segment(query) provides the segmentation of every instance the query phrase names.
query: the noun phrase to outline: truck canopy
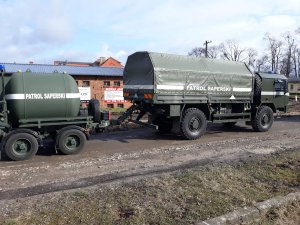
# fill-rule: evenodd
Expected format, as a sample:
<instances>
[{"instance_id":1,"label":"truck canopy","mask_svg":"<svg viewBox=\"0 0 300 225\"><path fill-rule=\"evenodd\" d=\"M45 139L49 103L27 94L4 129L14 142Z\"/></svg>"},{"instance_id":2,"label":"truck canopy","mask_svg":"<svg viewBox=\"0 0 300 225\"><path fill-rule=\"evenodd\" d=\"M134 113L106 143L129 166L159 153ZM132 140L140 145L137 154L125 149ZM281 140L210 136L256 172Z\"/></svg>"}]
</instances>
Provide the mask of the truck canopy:
<instances>
[{"instance_id":1,"label":"truck canopy","mask_svg":"<svg viewBox=\"0 0 300 225\"><path fill-rule=\"evenodd\" d=\"M186 56L148 52L137 52L129 56L124 71L124 89L129 91L136 90L151 90L156 94L177 94L196 95L202 95L214 97L220 96L228 98L238 99L239 97L244 100L251 98L253 82L253 75L244 63L229 61Z\"/></svg>"}]
</instances>

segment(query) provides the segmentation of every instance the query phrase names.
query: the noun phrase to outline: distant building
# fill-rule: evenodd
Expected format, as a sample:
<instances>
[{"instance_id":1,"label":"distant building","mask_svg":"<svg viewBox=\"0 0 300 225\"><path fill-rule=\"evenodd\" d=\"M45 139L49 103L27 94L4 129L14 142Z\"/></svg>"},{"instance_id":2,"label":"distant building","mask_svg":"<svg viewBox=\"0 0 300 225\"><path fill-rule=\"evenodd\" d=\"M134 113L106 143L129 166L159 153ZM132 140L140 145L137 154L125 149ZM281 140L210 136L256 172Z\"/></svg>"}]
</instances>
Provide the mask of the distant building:
<instances>
[{"instance_id":1,"label":"distant building","mask_svg":"<svg viewBox=\"0 0 300 225\"><path fill-rule=\"evenodd\" d=\"M108 67L87 65L87 63L82 63L74 62L72 63L66 63L69 65L62 65L58 63L57 65L33 64L0 63L5 66L6 74L11 74L20 71L24 72L29 71L36 73L54 73L52 72L66 73L70 74L76 81L78 86L81 93L81 100L83 105L85 105L89 99L95 98L99 100L102 108L127 108L132 104L129 102L125 102L123 98L123 68L113 67Z\"/></svg>"},{"instance_id":2,"label":"distant building","mask_svg":"<svg viewBox=\"0 0 300 225\"><path fill-rule=\"evenodd\" d=\"M111 57L105 58L106 57L101 57L94 62L82 62L66 61L68 60L62 61L54 61L54 65L72 66L94 66L109 67L124 68L124 67L121 63L121 62Z\"/></svg>"},{"instance_id":3,"label":"distant building","mask_svg":"<svg viewBox=\"0 0 300 225\"><path fill-rule=\"evenodd\" d=\"M121 63L121 62L111 57L110 57L105 60L101 62L102 61L99 61L99 65L103 67L111 67L124 68L124 67ZM99 59L95 61L95 63L98 62Z\"/></svg>"},{"instance_id":4,"label":"distant building","mask_svg":"<svg viewBox=\"0 0 300 225\"><path fill-rule=\"evenodd\" d=\"M295 98L296 95L298 99L299 97L300 99L300 78L298 77L290 77L288 80L288 89L290 94L290 98Z\"/></svg>"}]
</instances>

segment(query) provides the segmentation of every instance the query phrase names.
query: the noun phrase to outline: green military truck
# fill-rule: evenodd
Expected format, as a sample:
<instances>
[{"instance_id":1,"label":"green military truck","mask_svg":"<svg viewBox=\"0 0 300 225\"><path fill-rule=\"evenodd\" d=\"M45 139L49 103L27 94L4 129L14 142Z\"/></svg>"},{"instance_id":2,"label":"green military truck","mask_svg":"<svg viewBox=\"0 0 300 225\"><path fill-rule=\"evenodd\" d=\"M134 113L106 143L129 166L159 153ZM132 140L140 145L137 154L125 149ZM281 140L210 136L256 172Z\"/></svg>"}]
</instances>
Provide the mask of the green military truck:
<instances>
[{"instance_id":1,"label":"green military truck","mask_svg":"<svg viewBox=\"0 0 300 225\"><path fill-rule=\"evenodd\" d=\"M4 67L0 66L2 77L0 81L0 136L1 144L0 153L4 152L11 160L24 160L28 159L37 153L38 149L44 145L44 139L50 139L54 140L54 145L56 149L64 154L75 154L81 151L84 147L89 136L90 131L103 129L109 125L109 112L100 112L98 100L93 99L89 101L89 112L87 116L80 113L80 94L75 80L69 74L53 73L43 73L45 74L27 72L25 73L20 72L12 74L11 76L5 76L4 71Z\"/></svg>"},{"instance_id":2,"label":"green military truck","mask_svg":"<svg viewBox=\"0 0 300 225\"><path fill-rule=\"evenodd\" d=\"M265 131L269 130L273 122L273 113L287 110L288 97L287 80L285 76L276 74L259 73L253 74L246 65L245 63L167 54L144 52L136 52L128 57L124 71L124 99L132 101L134 105L118 120L121 121L130 116L132 112L137 111L140 113L133 122L140 123L140 119L146 114L148 114L148 124L157 126L160 132L171 132L180 133L185 139L196 139L205 133L208 121L215 123L221 123L227 126L232 126L239 121L243 121L252 126L255 131Z\"/></svg>"}]
</instances>

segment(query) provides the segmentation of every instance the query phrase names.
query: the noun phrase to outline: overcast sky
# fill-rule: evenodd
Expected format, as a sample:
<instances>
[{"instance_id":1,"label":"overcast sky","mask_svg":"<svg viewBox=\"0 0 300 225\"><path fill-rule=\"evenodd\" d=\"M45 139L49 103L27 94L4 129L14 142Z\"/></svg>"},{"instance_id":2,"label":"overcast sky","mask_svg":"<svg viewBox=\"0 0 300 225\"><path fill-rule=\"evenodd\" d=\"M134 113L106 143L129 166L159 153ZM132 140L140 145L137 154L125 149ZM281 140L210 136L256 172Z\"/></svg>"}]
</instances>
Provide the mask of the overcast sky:
<instances>
[{"instance_id":1,"label":"overcast sky","mask_svg":"<svg viewBox=\"0 0 300 225\"><path fill-rule=\"evenodd\" d=\"M0 0L1 11L0 44L0 62L8 62L27 63L31 60L35 63L47 63L52 64L54 60L62 60L91 62L102 56L107 57L111 56L125 62L128 55L141 50L182 54L187 54L194 46L202 46L205 40L211 40L215 45L229 39L237 39L242 45L263 51L263 37L266 32L278 36L287 31L293 31L300 26L300 0L187 0L113 0L109 1L99 0Z\"/></svg>"}]
</instances>

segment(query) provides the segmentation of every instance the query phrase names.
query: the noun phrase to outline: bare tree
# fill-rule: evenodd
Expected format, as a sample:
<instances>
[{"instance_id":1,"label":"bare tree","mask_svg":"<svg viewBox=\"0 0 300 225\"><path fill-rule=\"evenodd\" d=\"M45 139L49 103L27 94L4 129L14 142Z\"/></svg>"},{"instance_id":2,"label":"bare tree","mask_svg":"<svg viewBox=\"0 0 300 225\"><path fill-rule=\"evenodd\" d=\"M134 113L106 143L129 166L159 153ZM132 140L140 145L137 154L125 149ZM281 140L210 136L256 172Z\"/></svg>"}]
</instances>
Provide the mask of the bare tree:
<instances>
[{"instance_id":1,"label":"bare tree","mask_svg":"<svg viewBox=\"0 0 300 225\"><path fill-rule=\"evenodd\" d=\"M291 60L292 68L293 66L292 70L293 72L291 73L295 75L294 76L298 77L299 75L299 58L300 50L297 46L296 44L295 44L292 49Z\"/></svg>"},{"instance_id":2,"label":"bare tree","mask_svg":"<svg viewBox=\"0 0 300 225\"><path fill-rule=\"evenodd\" d=\"M298 68L297 66L298 70L297 77L300 77L300 49L298 48L296 52L297 58L297 62Z\"/></svg>"},{"instance_id":3,"label":"bare tree","mask_svg":"<svg viewBox=\"0 0 300 225\"><path fill-rule=\"evenodd\" d=\"M256 63L255 69L256 67L257 72L266 71L270 70L269 69L269 68L268 64L267 66L269 58L267 55L263 55L261 58L257 59L255 65Z\"/></svg>"},{"instance_id":4,"label":"bare tree","mask_svg":"<svg viewBox=\"0 0 300 225\"><path fill-rule=\"evenodd\" d=\"M300 75L300 48L295 45L293 49L292 50L292 68L293 66L292 71L293 71L292 74L297 77L299 77Z\"/></svg>"},{"instance_id":5,"label":"bare tree","mask_svg":"<svg viewBox=\"0 0 300 225\"><path fill-rule=\"evenodd\" d=\"M228 40L223 43L220 44L221 58L226 59L232 61L243 61L248 57L245 57L246 48L242 48L237 41L232 39L233 40Z\"/></svg>"},{"instance_id":6,"label":"bare tree","mask_svg":"<svg viewBox=\"0 0 300 225\"><path fill-rule=\"evenodd\" d=\"M292 71L292 60L293 54L295 51L296 50L295 39L291 34L292 33L288 32L283 35L283 36L285 40L286 48L286 52L285 52L283 61L284 65L282 65L282 69L284 69L280 72L284 74L288 77L289 77ZM294 59L293 62L295 63Z\"/></svg>"},{"instance_id":7,"label":"bare tree","mask_svg":"<svg viewBox=\"0 0 300 225\"><path fill-rule=\"evenodd\" d=\"M188 53L189 56L204 57L205 55L205 49L201 47L196 47L194 48L189 52Z\"/></svg>"},{"instance_id":8,"label":"bare tree","mask_svg":"<svg viewBox=\"0 0 300 225\"><path fill-rule=\"evenodd\" d=\"M268 48L269 54L268 54L271 61L271 70L274 71L278 71L280 59L281 57L281 50L283 43L279 40L278 40L273 37L268 33L266 33L264 39L268 41Z\"/></svg>"},{"instance_id":9,"label":"bare tree","mask_svg":"<svg viewBox=\"0 0 300 225\"><path fill-rule=\"evenodd\" d=\"M220 53L220 46L213 45L209 47L208 50L208 58L212 58L214 59L218 58L218 57Z\"/></svg>"},{"instance_id":10,"label":"bare tree","mask_svg":"<svg viewBox=\"0 0 300 225\"><path fill-rule=\"evenodd\" d=\"M188 54L189 56L204 57L205 57L205 48L201 47L196 47L192 49ZM213 45L208 47L208 53L207 51L208 57L209 58L217 58L219 54L220 50L219 51L219 46L218 46Z\"/></svg>"},{"instance_id":11,"label":"bare tree","mask_svg":"<svg viewBox=\"0 0 300 225\"><path fill-rule=\"evenodd\" d=\"M252 68L255 68L255 63L257 59L257 55L258 55L256 50L252 48L250 48L246 50L247 56L247 65Z\"/></svg>"}]
</instances>

